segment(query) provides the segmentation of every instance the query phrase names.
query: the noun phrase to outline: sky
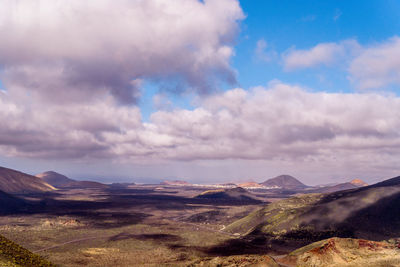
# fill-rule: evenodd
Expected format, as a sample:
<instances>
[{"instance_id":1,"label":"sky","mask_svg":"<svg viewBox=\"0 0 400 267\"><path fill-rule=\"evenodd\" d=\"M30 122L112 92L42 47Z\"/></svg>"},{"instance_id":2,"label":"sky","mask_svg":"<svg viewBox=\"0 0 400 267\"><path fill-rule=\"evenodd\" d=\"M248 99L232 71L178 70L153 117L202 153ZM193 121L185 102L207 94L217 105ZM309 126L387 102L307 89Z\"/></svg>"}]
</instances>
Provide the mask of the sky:
<instances>
[{"instance_id":1,"label":"sky","mask_svg":"<svg viewBox=\"0 0 400 267\"><path fill-rule=\"evenodd\" d=\"M107 182L156 182L166 179L180 179L196 183L260 181L282 174L289 174L310 185L348 181L357 177L370 183L400 175L400 2L393 0L339 1L283 0L174 0L95 0L0 0L0 165L33 174L53 170L76 179L89 179Z\"/></svg>"}]
</instances>

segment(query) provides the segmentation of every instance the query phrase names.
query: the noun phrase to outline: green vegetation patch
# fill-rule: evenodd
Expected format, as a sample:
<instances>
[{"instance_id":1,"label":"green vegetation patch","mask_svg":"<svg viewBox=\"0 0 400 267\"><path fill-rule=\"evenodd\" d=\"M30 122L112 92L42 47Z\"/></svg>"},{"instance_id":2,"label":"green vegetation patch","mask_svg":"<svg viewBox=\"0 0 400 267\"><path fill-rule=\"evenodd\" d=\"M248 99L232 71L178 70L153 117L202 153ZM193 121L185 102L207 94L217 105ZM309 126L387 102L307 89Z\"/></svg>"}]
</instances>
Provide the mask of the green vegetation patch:
<instances>
[{"instance_id":1,"label":"green vegetation patch","mask_svg":"<svg viewBox=\"0 0 400 267\"><path fill-rule=\"evenodd\" d=\"M261 232L268 233L275 235L278 231L287 230L293 230L299 226L298 216L304 212L308 207L317 202L322 198L323 194L306 194L286 199L269 204L263 208L251 213L245 217L227 226L226 231L236 233L246 234L252 231L257 227L261 227Z\"/></svg>"},{"instance_id":2,"label":"green vegetation patch","mask_svg":"<svg viewBox=\"0 0 400 267\"><path fill-rule=\"evenodd\" d=\"M0 266L19 266L42 267L55 267L55 265L42 258L42 257L31 252L30 251L0 235Z\"/></svg>"}]
</instances>

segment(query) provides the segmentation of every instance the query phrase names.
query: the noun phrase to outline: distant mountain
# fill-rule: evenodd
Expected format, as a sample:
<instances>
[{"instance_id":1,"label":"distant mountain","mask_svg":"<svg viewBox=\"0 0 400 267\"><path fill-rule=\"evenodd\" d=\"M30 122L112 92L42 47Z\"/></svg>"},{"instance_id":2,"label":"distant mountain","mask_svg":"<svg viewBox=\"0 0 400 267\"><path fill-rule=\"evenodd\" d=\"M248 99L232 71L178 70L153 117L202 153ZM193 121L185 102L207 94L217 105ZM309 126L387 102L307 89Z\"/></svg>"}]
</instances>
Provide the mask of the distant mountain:
<instances>
[{"instance_id":1,"label":"distant mountain","mask_svg":"<svg viewBox=\"0 0 400 267\"><path fill-rule=\"evenodd\" d=\"M34 176L14 170L2 167L0 167L0 190L7 193L34 193L50 191L55 189L54 187L42 180Z\"/></svg>"},{"instance_id":2,"label":"distant mountain","mask_svg":"<svg viewBox=\"0 0 400 267\"><path fill-rule=\"evenodd\" d=\"M366 266L370 267L385 266L400 266L400 252L396 245L391 243L370 241L370 240L346 238L331 238L310 244L294 251L282 259L278 259L278 262L291 266L300 266L304 267L321 266L341 266L345 267L358 266Z\"/></svg>"},{"instance_id":3,"label":"distant mountain","mask_svg":"<svg viewBox=\"0 0 400 267\"><path fill-rule=\"evenodd\" d=\"M98 182L90 181L77 181L69 178L63 175L53 171L49 171L39 174L35 176L37 177L57 188L107 188L108 186L104 184Z\"/></svg>"},{"instance_id":4,"label":"distant mountain","mask_svg":"<svg viewBox=\"0 0 400 267\"><path fill-rule=\"evenodd\" d=\"M274 178L269 179L262 183L260 183L264 186L269 187L278 187L284 189L303 189L307 187L306 185L305 185L295 178L289 175L281 175Z\"/></svg>"},{"instance_id":5,"label":"distant mountain","mask_svg":"<svg viewBox=\"0 0 400 267\"><path fill-rule=\"evenodd\" d=\"M107 185L99 182L93 181L77 181L68 185L67 186L67 187L74 188L93 188L104 189L110 187Z\"/></svg>"},{"instance_id":6,"label":"distant mountain","mask_svg":"<svg viewBox=\"0 0 400 267\"><path fill-rule=\"evenodd\" d=\"M280 232L279 238L286 239L311 242L335 236L361 238L373 240L380 240L400 236L400 176L376 184L327 194L306 194L274 202L227 226L226 231L242 233L251 233L255 235L275 235Z\"/></svg>"},{"instance_id":7,"label":"distant mountain","mask_svg":"<svg viewBox=\"0 0 400 267\"><path fill-rule=\"evenodd\" d=\"M316 189L318 190L312 190L313 192L324 193L328 193L340 191L345 190L353 189L365 186L368 186L368 184L363 181L359 179L355 179L349 182L343 183L342 183L330 186L321 186Z\"/></svg>"},{"instance_id":8,"label":"distant mountain","mask_svg":"<svg viewBox=\"0 0 400 267\"><path fill-rule=\"evenodd\" d=\"M110 187L115 188L126 188L130 186L134 186L136 184L132 182L133 183L113 183L109 185Z\"/></svg>"},{"instance_id":9,"label":"distant mountain","mask_svg":"<svg viewBox=\"0 0 400 267\"><path fill-rule=\"evenodd\" d=\"M181 186L189 185L187 186L191 185L190 183L185 181L180 180L168 181L170 180L166 180L164 181L160 184L165 185Z\"/></svg>"},{"instance_id":10,"label":"distant mountain","mask_svg":"<svg viewBox=\"0 0 400 267\"><path fill-rule=\"evenodd\" d=\"M264 186L256 182L245 182L243 183L238 184L239 187L246 188L252 187L255 188L262 187Z\"/></svg>"},{"instance_id":11,"label":"distant mountain","mask_svg":"<svg viewBox=\"0 0 400 267\"><path fill-rule=\"evenodd\" d=\"M368 184L362 180L358 179L352 179L354 180L350 181L350 183L358 187L367 186L368 186Z\"/></svg>"},{"instance_id":12,"label":"distant mountain","mask_svg":"<svg viewBox=\"0 0 400 267\"><path fill-rule=\"evenodd\" d=\"M221 186L232 187L236 187L238 186L234 183L229 182L227 183L218 184Z\"/></svg>"},{"instance_id":13,"label":"distant mountain","mask_svg":"<svg viewBox=\"0 0 400 267\"><path fill-rule=\"evenodd\" d=\"M77 182L63 175L53 171L48 171L40 174L38 174L35 176L42 179L42 180L55 187L63 187L69 184Z\"/></svg>"},{"instance_id":14,"label":"distant mountain","mask_svg":"<svg viewBox=\"0 0 400 267\"><path fill-rule=\"evenodd\" d=\"M314 192L323 193L328 193L340 191L352 189L358 188L359 187L349 182L345 183L341 183L336 185L323 187L317 188L319 189L314 191Z\"/></svg>"},{"instance_id":15,"label":"distant mountain","mask_svg":"<svg viewBox=\"0 0 400 267\"><path fill-rule=\"evenodd\" d=\"M210 199L222 201L238 201L243 202L241 201L248 202L262 202L256 198L253 194L244 189L240 187L235 187L237 188L220 189L214 190L209 190L202 193L197 196L196 198Z\"/></svg>"}]
</instances>

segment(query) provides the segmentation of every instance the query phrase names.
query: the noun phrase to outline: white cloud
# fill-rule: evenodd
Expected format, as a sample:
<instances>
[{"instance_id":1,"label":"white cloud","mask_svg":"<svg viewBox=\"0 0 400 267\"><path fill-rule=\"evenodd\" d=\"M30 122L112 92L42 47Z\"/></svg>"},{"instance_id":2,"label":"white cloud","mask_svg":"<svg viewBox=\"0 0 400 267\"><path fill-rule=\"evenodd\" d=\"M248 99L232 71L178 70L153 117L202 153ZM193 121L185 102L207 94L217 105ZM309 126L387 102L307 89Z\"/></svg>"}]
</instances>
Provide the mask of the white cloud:
<instances>
[{"instance_id":1,"label":"white cloud","mask_svg":"<svg viewBox=\"0 0 400 267\"><path fill-rule=\"evenodd\" d=\"M240 88L202 98L194 110L173 109L169 100L159 94L152 100L160 110L152 114L149 122L143 123L139 108L131 104L140 96L141 82L147 79L161 81L175 79L200 92L209 91L220 81L234 82L235 76L228 62L234 52L232 46L238 23L244 17L237 0L189 0L163 1L159 0L113 1L100 0L95 2L84 0L56 1L45 0L21 1L2 0L0 4L0 53L1 77L7 92L0 91L0 155L41 159L93 160L106 159L121 161L152 163L158 161L240 161L244 160L278 162L301 169L304 162L320 166L330 166L331 170L340 165L366 172L386 168L397 170L400 144L400 118L392 111L400 109L400 99L395 96L383 96L376 94L356 94L310 93L300 87L274 82L268 88L260 87L248 91ZM285 68L289 70L325 64L331 64L358 45L354 40L337 43L320 44L309 50L292 50L284 56ZM370 53L375 49L381 51L384 46L365 49L352 64L351 74L358 83L363 84L368 76L378 80L397 82L388 72L396 68L396 59L383 52ZM358 66L373 59L376 53L379 57L381 71L363 73ZM261 39L257 46L261 56L269 56L266 42ZM386 44L390 51L396 51L398 40L394 39Z\"/></svg>"},{"instance_id":2,"label":"white cloud","mask_svg":"<svg viewBox=\"0 0 400 267\"><path fill-rule=\"evenodd\" d=\"M329 66L341 60L347 55L358 49L359 45L355 40L348 40L338 43L322 43L318 44L310 49L306 50L301 50L291 49L286 52L282 55L285 70L290 71L298 69L307 68L313 67L321 65L325 65Z\"/></svg>"},{"instance_id":3,"label":"white cloud","mask_svg":"<svg viewBox=\"0 0 400 267\"><path fill-rule=\"evenodd\" d=\"M360 89L382 89L382 87L393 84L400 85L400 38L396 36L384 42L376 45L365 48L361 51L360 55L353 60L349 68L350 77Z\"/></svg>"},{"instance_id":4,"label":"white cloud","mask_svg":"<svg viewBox=\"0 0 400 267\"><path fill-rule=\"evenodd\" d=\"M276 55L276 52L270 49L268 49L268 45L266 41L263 39L261 39L257 41L256 46L254 53L255 53L256 59L266 62L268 62L272 60Z\"/></svg>"},{"instance_id":5,"label":"white cloud","mask_svg":"<svg viewBox=\"0 0 400 267\"><path fill-rule=\"evenodd\" d=\"M162 160L182 161L201 160L264 160L272 162L289 162L292 166L318 162L323 166L345 165L349 168L379 169L391 162L391 168L396 168L397 164L393 159L400 158L400 119L393 110L400 110L400 98L393 96L385 96L373 94L310 93L300 87L274 82L268 88L260 87L247 91L239 88L203 99L195 110L164 110L153 113L150 122L142 123L139 109L135 107L120 106L111 98L94 101L91 106L79 105L68 106L55 104L44 107L34 103L28 104L20 102L3 93L0 98L0 119L3 123L0 132L0 147L3 155L37 158L97 159L104 158L134 162L145 162L149 164Z\"/></svg>"},{"instance_id":6,"label":"white cloud","mask_svg":"<svg viewBox=\"0 0 400 267\"><path fill-rule=\"evenodd\" d=\"M233 53L232 42L237 30L237 24L244 16L237 0L178 0L174 1L156 0L115 1L105 0L94 1L84 0L64 0L58 1L44 0L20 1L4 0L0 2L0 30L0 65L5 69L1 79L7 88L20 88L46 98L51 98L55 101L65 101L91 97L99 93L109 92L122 103L131 103L136 100L138 92L137 84L131 82L136 79L176 79L200 92L211 91L219 81L235 83L235 75L229 64L229 60Z\"/></svg>"}]
</instances>

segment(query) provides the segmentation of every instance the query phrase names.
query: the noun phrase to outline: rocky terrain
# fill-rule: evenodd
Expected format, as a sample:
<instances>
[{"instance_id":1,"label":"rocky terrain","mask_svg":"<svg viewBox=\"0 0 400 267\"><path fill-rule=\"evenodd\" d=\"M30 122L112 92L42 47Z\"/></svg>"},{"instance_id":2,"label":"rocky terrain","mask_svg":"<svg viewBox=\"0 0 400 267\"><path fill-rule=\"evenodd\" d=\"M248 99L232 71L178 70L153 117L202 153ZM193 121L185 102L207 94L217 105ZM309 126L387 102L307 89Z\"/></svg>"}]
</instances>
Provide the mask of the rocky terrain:
<instances>
[{"instance_id":1,"label":"rocky terrain","mask_svg":"<svg viewBox=\"0 0 400 267\"><path fill-rule=\"evenodd\" d=\"M385 242L376 242L362 239L340 238L335 237L316 242L296 250L292 252L282 259L278 261L290 266L305 267L323 266L340 267L354 267L358 266L379 267L391 267L400 266L400 250L397 244Z\"/></svg>"},{"instance_id":2,"label":"rocky terrain","mask_svg":"<svg viewBox=\"0 0 400 267\"><path fill-rule=\"evenodd\" d=\"M280 265L271 257L267 255L242 255L238 256L231 256L223 257L207 258L196 261L186 267L203 267L201 266L208 267L214 266L229 267L243 267L247 266L248 267L252 266L259 267L279 267Z\"/></svg>"},{"instance_id":3,"label":"rocky terrain","mask_svg":"<svg viewBox=\"0 0 400 267\"><path fill-rule=\"evenodd\" d=\"M26 190L15 193L0 192L0 200L7 205L0 205L0 234L30 250L22 250L26 256L32 251L61 266L141 266L145 264L152 266L263 266L357 266L371 262L376 265L365 266L397 266L398 242L375 242L400 236L400 176L367 187L362 181L354 181L352 189L330 193L308 193L311 187L304 187L286 176L275 179L270 185L299 189L246 189L238 187L220 188L192 185L182 182L165 185L136 185L132 183L110 186L88 186L83 181L76 181L55 172L48 172L36 177L6 168L5 175L1 179L17 178L20 189L32 186L32 180L53 189L46 181L61 188L34 192ZM9 254L1 252L0 265L9 260Z\"/></svg>"}]
</instances>

